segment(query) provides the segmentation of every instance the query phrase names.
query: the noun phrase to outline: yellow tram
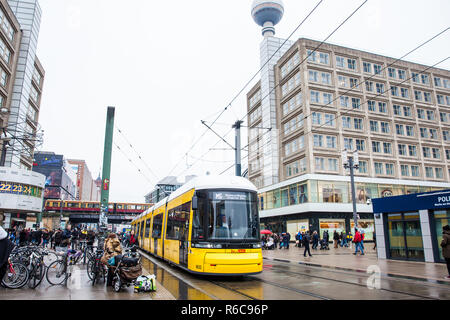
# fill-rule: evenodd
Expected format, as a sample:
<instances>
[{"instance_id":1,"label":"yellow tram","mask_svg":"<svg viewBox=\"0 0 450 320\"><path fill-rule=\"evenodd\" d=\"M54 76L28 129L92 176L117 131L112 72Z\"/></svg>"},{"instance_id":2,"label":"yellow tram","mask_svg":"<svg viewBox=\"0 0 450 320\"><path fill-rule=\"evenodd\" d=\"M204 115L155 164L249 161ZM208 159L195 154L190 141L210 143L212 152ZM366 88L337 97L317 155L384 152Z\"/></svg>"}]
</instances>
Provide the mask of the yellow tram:
<instances>
[{"instance_id":1,"label":"yellow tram","mask_svg":"<svg viewBox=\"0 0 450 320\"><path fill-rule=\"evenodd\" d=\"M192 273L211 275L243 275L256 274L262 272L263 264L262 252L259 234L259 218L257 200L257 191L254 185L246 179L238 177L206 176L192 179L169 196L144 212L132 221L132 229L138 237L140 247L151 254L163 259Z\"/></svg>"}]
</instances>

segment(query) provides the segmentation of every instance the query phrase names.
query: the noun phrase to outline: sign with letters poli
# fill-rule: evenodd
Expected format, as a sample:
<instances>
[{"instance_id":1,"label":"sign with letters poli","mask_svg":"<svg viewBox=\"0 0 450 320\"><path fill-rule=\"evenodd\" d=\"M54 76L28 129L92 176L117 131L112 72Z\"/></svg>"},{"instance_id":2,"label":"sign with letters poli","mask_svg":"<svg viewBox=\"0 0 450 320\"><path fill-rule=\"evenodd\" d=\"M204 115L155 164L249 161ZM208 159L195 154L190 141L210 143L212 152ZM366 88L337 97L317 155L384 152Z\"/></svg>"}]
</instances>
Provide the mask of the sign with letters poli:
<instances>
[{"instance_id":1,"label":"sign with letters poli","mask_svg":"<svg viewBox=\"0 0 450 320\"><path fill-rule=\"evenodd\" d=\"M410 211L427 210L437 210L450 208L450 189L437 191L425 193L411 194L409 195L372 199L373 209L374 213L406 212Z\"/></svg>"}]
</instances>

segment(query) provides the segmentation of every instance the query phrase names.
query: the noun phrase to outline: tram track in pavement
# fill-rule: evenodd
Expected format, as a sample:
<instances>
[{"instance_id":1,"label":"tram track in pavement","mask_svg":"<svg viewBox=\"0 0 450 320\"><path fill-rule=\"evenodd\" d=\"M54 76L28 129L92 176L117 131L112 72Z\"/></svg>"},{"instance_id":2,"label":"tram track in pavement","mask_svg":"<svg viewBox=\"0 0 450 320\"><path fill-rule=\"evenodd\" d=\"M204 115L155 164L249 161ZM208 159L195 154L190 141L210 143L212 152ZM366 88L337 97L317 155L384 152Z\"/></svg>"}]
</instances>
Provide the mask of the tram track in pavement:
<instances>
[{"instance_id":1,"label":"tram track in pavement","mask_svg":"<svg viewBox=\"0 0 450 320\"><path fill-rule=\"evenodd\" d=\"M336 282L346 284L363 287L367 287L367 285L352 282L343 280L335 279L327 277L315 275L310 274L297 271L291 271L284 268L280 266L274 266L273 264L272 268L281 269L285 273L310 277L311 278L315 278L323 280ZM412 293L384 288L381 288L376 290L379 290L399 294L430 300L440 300L442 299ZM362 277L361 275L357 275L347 272L337 272L337 273L350 275L354 277ZM323 270L318 267L314 267L315 270L319 269L320 271L327 272L333 272L329 270ZM387 281L392 279L383 279L383 280ZM258 279L257 280L265 281L266 280ZM312 269L312 267L308 267Z\"/></svg>"},{"instance_id":2,"label":"tram track in pavement","mask_svg":"<svg viewBox=\"0 0 450 320\"><path fill-rule=\"evenodd\" d=\"M193 282L186 279L187 275L192 276L188 273L184 274L170 270L171 264L164 261L158 261L158 259L153 257L146 252L141 250L139 250L143 257L144 257L161 268L162 268L178 279L179 281L183 282L187 285L201 292L215 300L222 300L221 298L206 291L195 284ZM290 287L283 285L270 281L262 279L258 279L251 276L244 276L243 278L253 281L259 282L276 287L286 290L294 292L311 297L321 300L334 300L333 298L325 297L314 293L299 289ZM214 280L202 278L201 280L208 283L221 288L242 296L246 300L261 300L260 298L253 296L241 291L231 287L230 285L221 281Z\"/></svg>"}]
</instances>

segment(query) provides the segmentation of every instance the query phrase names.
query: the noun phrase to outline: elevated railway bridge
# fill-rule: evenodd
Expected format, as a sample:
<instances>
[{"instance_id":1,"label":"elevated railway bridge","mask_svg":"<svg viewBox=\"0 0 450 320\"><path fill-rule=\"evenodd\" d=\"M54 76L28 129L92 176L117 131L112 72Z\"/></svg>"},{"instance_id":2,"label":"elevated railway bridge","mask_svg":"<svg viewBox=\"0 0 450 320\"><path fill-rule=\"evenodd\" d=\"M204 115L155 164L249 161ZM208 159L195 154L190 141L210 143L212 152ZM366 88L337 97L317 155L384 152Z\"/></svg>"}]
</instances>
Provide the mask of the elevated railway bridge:
<instances>
[{"instance_id":1,"label":"elevated railway bridge","mask_svg":"<svg viewBox=\"0 0 450 320\"><path fill-rule=\"evenodd\" d=\"M45 203L43 213L43 218L59 218L62 214L64 218L68 218L71 224L94 223L98 223L100 211L100 202L78 201L72 201L50 200L45 200ZM110 203L108 209L108 223L113 224L130 224L133 218L134 218L152 206L152 204L146 203Z\"/></svg>"}]
</instances>

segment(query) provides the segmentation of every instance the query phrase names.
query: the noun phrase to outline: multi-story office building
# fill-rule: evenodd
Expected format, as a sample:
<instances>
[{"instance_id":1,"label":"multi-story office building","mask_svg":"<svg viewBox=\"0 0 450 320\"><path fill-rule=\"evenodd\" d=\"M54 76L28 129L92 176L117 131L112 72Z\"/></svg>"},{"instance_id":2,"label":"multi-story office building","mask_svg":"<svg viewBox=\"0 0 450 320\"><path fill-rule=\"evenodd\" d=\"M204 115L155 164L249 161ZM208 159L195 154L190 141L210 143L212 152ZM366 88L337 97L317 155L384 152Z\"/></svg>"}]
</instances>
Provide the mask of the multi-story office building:
<instances>
[{"instance_id":1,"label":"multi-story office building","mask_svg":"<svg viewBox=\"0 0 450 320\"><path fill-rule=\"evenodd\" d=\"M98 188L95 180L94 181L90 171L85 161L81 160L67 159L68 162L77 176L76 182L77 186L76 199L84 201L99 201L98 192Z\"/></svg>"},{"instance_id":2,"label":"multi-story office building","mask_svg":"<svg viewBox=\"0 0 450 320\"><path fill-rule=\"evenodd\" d=\"M0 87L1 125L4 129L2 139L2 166L31 170L35 146L39 129L38 123L41 98L44 80L45 72L36 54L37 41L39 33L41 10L37 0L0 0L0 19L1 23L0 34L0 63L1 71Z\"/></svg>"},{"instance_id":3,"label":"multi-story office building","mask_svg":"<svg viewBox=\"0 0 450 320\"><path fill-rule=\"evenodd\" d=\"M31 172L35 147L41 142L42 132L38 125L40 105L45 73L44 69L36 55L36 51L41 15L41 10L37 0L0 0L0 148L1 154L0 158L1 184L7 186L0 193L0 226L3 222L6 226L15 223L29 227L37 221L34 214L41 211L45 177L37 173ZM11 192L7 190L22 190L19 192Z\"/></svg>"},{"instance_id":4,"label":"multi-story office building","mask_svg":"<svg viewBox=\"0 0 450 320\"><path fill-rule=\"evenodd\" d=\"M282 55L273 66L273 76L266 72L261 72L261 80L248 92L249 154L249 179L259 188L261 222L273 230L295 232L300 230L335 231L349 231L353 228L351 195L349 171L343 167L343 150L358 151L360 165L355 177L356 185L357 211L360 216L360 225L366 229L366 239L371 239L374 228L372 209L369 199L397 195L438 190L450 187L450 71L444 70L326 43L317 48L321 42L300 38L287 49L281 48ZM261 54L261 65L265 64L268 59ZM264 83L271 83L272 89L268 90L264 88ZM265 36L262 46L269 40L273 35ZM264 101L271 96L270 103Z\"/></svg>"}]
</instances>

